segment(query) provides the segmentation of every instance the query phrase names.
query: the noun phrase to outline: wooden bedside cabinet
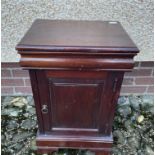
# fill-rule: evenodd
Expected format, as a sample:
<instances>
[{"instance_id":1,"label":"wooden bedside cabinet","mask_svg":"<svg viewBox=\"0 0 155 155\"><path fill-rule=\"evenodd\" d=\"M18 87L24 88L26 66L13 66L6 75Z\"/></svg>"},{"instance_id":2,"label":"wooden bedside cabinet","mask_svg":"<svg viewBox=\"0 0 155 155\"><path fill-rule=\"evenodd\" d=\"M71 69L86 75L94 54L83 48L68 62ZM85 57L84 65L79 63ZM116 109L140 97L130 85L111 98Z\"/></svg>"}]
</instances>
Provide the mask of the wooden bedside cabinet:
<instances>
[{"instance_id":1,"label":"wooden bedside cabinet","mask_svg":"<svg viewBox=\"0 0 155 155\"><path fill-rule=\"evenodd\" d=\"M134 65L133 57L138 53L138 49L121 26L119 22L86 21L36 20L16 48L21 56L20 62L21 68L29 70L31 82L36 109L39 127L37 138L37 142L38 152L43 153L51 152L55 151L59 148L65 148L86 149L95 151L97 155L109 155L110 153L113 141L112 134L112 125L116 106L123 78L124 72L131 71Z\"/></svg>"}]
</instances>

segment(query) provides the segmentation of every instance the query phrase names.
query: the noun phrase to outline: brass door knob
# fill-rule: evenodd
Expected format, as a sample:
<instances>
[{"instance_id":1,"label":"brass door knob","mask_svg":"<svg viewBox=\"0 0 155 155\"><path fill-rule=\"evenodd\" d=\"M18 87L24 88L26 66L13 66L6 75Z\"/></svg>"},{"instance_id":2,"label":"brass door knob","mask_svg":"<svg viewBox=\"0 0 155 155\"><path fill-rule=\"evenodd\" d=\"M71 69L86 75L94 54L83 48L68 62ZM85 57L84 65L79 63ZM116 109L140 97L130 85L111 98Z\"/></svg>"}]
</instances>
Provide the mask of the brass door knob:
<instances>
[{"instance_id":1,"label":"brass door knob","mask_svg":"<svg viewBox=\"0 0 155 155\"><path fill-rule=\"evenodd\" d=\"M42 105L42 109L41 110L43 114L47 114L48 112L48 106L46 105Z\"/></svg>"}]
</instances>

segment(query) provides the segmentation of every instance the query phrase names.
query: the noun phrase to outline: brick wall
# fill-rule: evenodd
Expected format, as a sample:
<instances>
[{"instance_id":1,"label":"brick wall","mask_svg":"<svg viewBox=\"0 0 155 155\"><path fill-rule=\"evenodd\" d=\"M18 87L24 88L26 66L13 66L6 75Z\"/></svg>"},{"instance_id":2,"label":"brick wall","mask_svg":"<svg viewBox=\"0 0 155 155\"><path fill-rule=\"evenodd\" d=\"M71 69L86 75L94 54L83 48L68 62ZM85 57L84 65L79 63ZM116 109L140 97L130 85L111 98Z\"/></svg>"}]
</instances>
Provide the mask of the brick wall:
<instances>
[{"instance_id":1,"label":"brick wall","mask_svg":"<svg viewBox=\"0 0 155 155\"><path fill-rule=\"evenodd\" d=\"M134 70L131 72L125 73L125 75L121 91L121 95L138 94L153 94L154 87L154 80L153 75L154 77L153 70L154 66L153 62L136 62ZM28 71L26 70L21 70L21 69L17 63L2 63L1 80L1 94L4 95L25 95L32 94L31 88Z\"/></svg>"}]
</instances>

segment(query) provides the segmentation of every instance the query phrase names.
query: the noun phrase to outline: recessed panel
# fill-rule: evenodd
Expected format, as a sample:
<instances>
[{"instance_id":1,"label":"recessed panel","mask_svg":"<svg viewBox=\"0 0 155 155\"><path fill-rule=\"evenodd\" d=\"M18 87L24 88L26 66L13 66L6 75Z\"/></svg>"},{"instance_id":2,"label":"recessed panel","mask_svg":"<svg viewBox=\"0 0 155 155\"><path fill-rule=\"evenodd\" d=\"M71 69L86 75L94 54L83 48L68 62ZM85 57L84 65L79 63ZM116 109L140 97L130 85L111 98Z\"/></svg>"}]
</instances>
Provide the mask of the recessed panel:
<instances>
[{"instance_id":1,"label":"recessed panel","mask_svg":"<svg viewBox=\"0 0 155 155\"><path fill-rule=\"evenodd\" d=\"M49 90L50 88L50 95L52 103L51 109L52 113L52 128L77 128L96 129L97 127L98 121L98 117L100 102L101 94L103 90L103 81L101 82L93 80L81 80L76 81L67 79L68 80L62 80L52 81L52 79L50 79Z\"/></svg>"}]
</instances>

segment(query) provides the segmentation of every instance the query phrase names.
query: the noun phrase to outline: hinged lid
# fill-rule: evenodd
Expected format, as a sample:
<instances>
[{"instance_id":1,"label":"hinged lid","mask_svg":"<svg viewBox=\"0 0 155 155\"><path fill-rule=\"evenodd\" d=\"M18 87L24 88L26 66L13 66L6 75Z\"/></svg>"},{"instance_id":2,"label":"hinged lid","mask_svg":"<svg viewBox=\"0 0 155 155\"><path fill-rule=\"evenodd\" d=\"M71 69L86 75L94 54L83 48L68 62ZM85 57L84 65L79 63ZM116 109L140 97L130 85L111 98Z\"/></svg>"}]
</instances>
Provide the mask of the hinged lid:
<instances>
[{"instance_id":1,"label":"hinged lid","mask_svg":"<svg viewBox=\"0 0 155 155\"><path fill-rule=\"evenodd\" d=\"M55 20L36 20L32 25L28 32L26 34L20 42L16 47L17 50L22 51L37 51L37 52L41 51L60 52L64 51L77 52L82 52L80 51L98 53L111 52L118 53L116 52L127 53L134 53L134 54L138 52L138 50L136 46L125 31L124 30L119 22L101 21L75 21Z\"/></svg>"}]
</instances>

